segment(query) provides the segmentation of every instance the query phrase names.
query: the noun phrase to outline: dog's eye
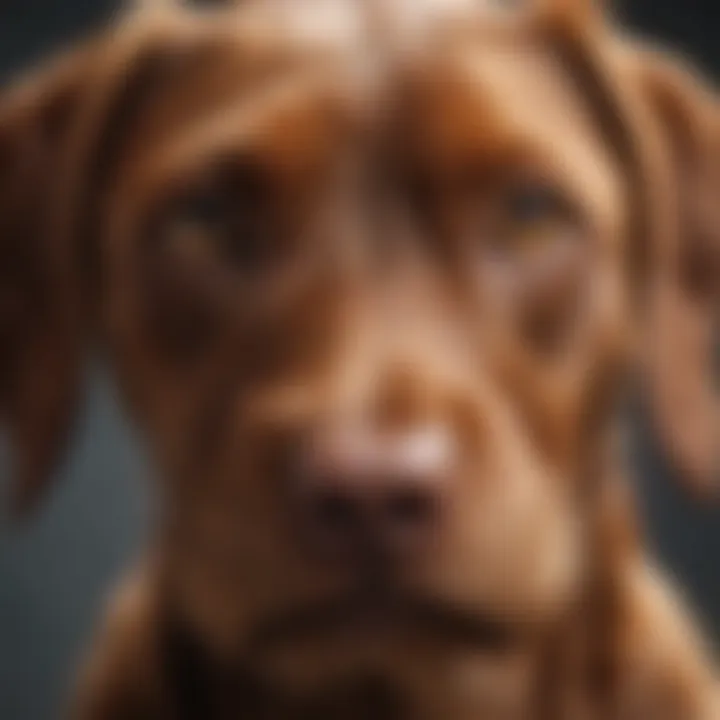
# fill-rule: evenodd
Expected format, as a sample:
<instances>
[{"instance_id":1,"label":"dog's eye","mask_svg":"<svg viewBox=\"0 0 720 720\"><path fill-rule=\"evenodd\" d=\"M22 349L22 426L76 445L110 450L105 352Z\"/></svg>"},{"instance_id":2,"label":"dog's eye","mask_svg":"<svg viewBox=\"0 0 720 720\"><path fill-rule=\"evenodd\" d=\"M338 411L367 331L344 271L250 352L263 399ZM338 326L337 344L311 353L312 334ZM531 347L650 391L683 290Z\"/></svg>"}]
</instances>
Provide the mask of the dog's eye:
<instances>
[{"instance_id":1,"label":"dog's eye","mask_svg":"<svg viewBox=\"0 0 720 720\"><path fill-rule=\"evenodd\" d=\"M500 219L495 238L497 246L506 251L532 251L543 247L566 234L570 221L570 211L568 205L562 195L552 187L544 184L525 184L510 191L501 204Z\"/></svg>"},{"instance_id":2,"label":"dog's eye","mask_svg":"<svg viewBox=\"0 0 720 720\"><path fill-rule=\"evenodd\" d=\"M182 199L173 210L165 230L165 245L178 259L192 263L198 263L209 258L216 249L219 241L223 239L227 231L226 210L218 197L208 192Z\"/></svg>"},{"instance_id":3,"label":"dog's eye","mask_svg":"<svg viewBox=\"0 0 720 720\"><path fill-rule=\"evenodd\" d=\"M166 242L172 253L181 259L198 265L210 262L221 262L225 267L252 273L262 271L272 257L275 221L271 208L269 186L261 172L253 166L242 166L222 173L184 193L172 209L166 229Z\"/></svg>"},{"instance_id":4,"label":"dog's eye","mask_svg":"<svg viewBox=\"0 0 720 720\"><path fill-rule=\"evenodd\" d=\"M507 211L513 221L527 225L556 215L562 208L564 203L557 191L547 185L539 184L535 185L529 184L515 189L509 193L507 200Z\"/></svg>"},{"instance_id":5,"label":"dog's eye","mask_svg":"<svg viewBox=\"0 0 720 720\"><path fill-rule=\"evenodd\" d=\"M488 234L492 259L501 261L490 266L496 272L499 266L504 271L498 274L508 283L519 322L519 328L529 348L542 353L545 358L559 357L571 337L578 315L587 248L587 243L577 242L582 232L582 218L562 193L545 184L527 183L510 189L494 207L494 222Z\"/></svg>"}]
</instances>

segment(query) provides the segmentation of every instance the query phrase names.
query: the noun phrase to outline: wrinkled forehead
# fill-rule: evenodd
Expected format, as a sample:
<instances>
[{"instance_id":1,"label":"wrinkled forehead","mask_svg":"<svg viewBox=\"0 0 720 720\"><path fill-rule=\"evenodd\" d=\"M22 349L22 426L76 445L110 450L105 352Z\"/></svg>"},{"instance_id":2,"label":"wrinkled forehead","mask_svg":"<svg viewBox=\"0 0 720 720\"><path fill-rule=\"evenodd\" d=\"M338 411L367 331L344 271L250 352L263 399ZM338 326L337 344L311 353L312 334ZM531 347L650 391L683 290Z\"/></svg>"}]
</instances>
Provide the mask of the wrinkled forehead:
<instances>
[{"instance_id":1,"label":"wrinkled forehead","mask_svg":"<svg viewBox=\"0 0 720 720\"><path fill-rule=\"evenodd\" d=\"M292 16L283 2L251 8L209 44L200 60L189 67L182 80L157 93L136 143L157 182L186 173L214 158L249 152L279 166L315 164L384 137L383 149L414 154L434 167L528 162L541 163L581 191L585 184L611 202L613 169L599 131L580 91L547 42L526 23L516 22L506 13L468 11L468 2L428 3L432 25L404 24L378 12L374 19L382 27L367 29L368 14L357 12L362 3L314 1L300 4L302 11ZM400 13L402 1L387 6Z\"/></svg>"},{"instance_id":2,"label":"wrinkled forehead","mask_svg":"<svg viewBox=\"0 0 720 720\"><path fill-rule=\"evenodd\" d=\"M476 18L500 17L507 14L503 0L256 0L244 3L243 12L253 23L271 25L274 31L286 39L301 38L317 41L339 42L347 47L354 43L371 44L377 47L385 43L390 51L397 50L399 43L411 45L434 31L435 26Z\"/></svg>"}]
</instances>

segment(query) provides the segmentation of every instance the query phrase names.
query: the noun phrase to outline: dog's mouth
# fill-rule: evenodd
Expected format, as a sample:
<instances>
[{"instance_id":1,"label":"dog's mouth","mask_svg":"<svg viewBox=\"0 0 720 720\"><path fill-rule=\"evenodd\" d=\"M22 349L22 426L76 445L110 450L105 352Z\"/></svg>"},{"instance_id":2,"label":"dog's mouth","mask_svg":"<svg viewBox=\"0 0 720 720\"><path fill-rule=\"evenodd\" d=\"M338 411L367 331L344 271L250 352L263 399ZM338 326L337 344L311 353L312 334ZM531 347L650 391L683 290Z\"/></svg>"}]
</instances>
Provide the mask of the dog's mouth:
<instances>
[{"instance_id":1,"label":"dog's mouth","mask_svg":"<svg viewBox=\"0 0 720 720\"><path fill-rule=\"evenodd\" d=\"M504 654L518 646L527 637L528 631L512 620L493 614L462 610L432 599L401 594L367 590L324 602L297 608L262 624L253 635L251 646L261 652L269 652L289 645L328 641L342 641L346 636L355 642L359 639L371 641L392 638L423 641L492 654Z\"/></svg>"}]
</instances>

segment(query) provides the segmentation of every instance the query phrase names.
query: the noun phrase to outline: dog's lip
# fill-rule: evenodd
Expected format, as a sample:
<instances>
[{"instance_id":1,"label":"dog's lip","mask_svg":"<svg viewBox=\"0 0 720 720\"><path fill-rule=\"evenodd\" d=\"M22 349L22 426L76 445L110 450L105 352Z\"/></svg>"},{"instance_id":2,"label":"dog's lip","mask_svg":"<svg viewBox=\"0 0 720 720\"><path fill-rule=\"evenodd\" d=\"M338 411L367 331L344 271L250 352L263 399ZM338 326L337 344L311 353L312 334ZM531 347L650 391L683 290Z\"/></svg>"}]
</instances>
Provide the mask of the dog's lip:
<instances>
[{"instance_id":1,"label":"dog's lip","mask_svg":"<svg viewBox=\"0 0 720 720\"><path fill-rule=\"evenodd\" d=\"M296 643L333 638L349 633L356 637L376 638L396 633L425 638L439 643L466 647L473 650L494 654L507 652L520 643L524 634L518 623L495 614L464 610L431 598L393 593L367 591L298 607L264 623L255 630L251 645L261 651L270 651L274 648Z\"/></svg>"}]
</instances>

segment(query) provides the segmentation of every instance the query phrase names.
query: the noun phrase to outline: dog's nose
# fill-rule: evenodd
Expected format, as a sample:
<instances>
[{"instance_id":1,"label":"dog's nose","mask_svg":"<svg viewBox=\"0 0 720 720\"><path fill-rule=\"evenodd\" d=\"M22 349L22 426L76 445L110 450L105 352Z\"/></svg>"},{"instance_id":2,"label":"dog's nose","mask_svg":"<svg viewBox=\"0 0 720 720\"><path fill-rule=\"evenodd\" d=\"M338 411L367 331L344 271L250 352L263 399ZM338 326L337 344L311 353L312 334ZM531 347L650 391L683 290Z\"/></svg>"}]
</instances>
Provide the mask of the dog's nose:
<instances>
[{"instance_id":1,"label":"dog's nose","mask_svg":"<svg viewBox=\"0 0 720 720\"><path fill-rule=\"evenodd\" d=\"M361 430L343 430L323 433L310 444L298 476L297 496L305 535L325 557L371 556L385 560L404 559L428 546L437 531L446 501L453 455L451 439L442 427L431 427L387 435Z\"/></svg>"}]
</instances>

